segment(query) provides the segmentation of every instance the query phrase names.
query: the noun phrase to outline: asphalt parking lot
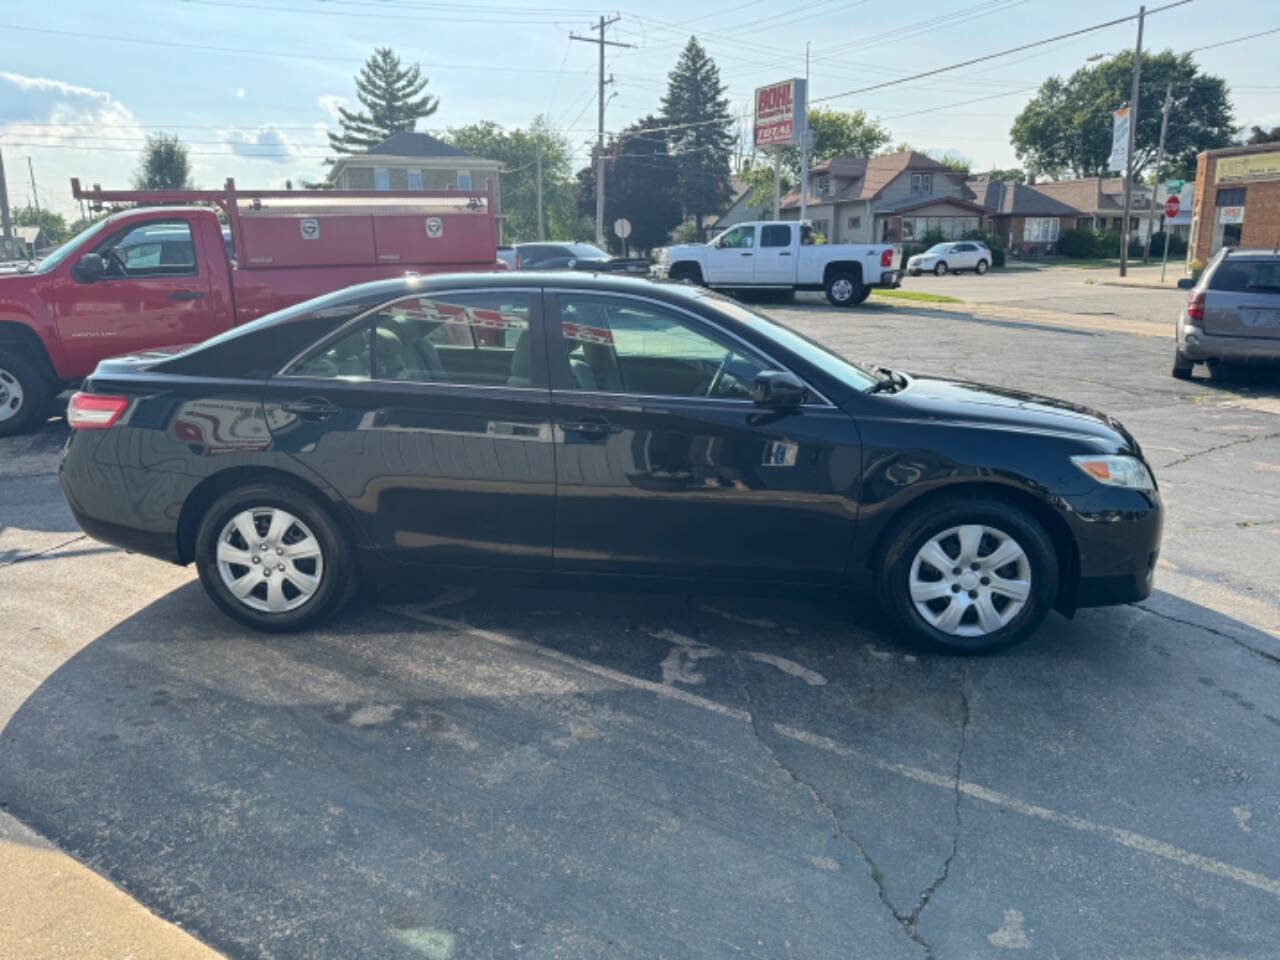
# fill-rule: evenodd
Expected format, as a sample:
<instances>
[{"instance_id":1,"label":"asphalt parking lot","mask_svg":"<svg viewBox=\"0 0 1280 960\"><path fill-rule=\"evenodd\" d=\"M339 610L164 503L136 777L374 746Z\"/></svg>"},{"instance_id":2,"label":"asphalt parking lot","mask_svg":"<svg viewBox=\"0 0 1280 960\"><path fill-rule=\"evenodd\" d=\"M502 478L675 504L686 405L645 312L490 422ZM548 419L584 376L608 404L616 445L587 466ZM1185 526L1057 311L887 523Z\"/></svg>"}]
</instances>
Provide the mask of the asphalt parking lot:
<instances>
[{"instance_id":1,"label":"asphalt parking lot","mask_svg":"<svg viewBox=\"0 0 1280 960\"><path fill-rule=\"evenodd\" d=\"M1156 593L1140 605L1053 616L1035 637L1006 654L977 660L923 656L899 644L865 600L530 591L495 582L475 591L424 583L420 595L349 612L322 631L286 637L252 636L215 611L190 572L105 547L78 534L55 481L64 424L0 444L0 777L0 807L229 957L318 957L1275 957L1280 931L1280 375L1182 383L1169 376L1178 292L1111 288L1064 279L1055 303L1004 286L996 306L875 304L839 313L816 301L764 308L857 358L1059 395L1115 413L1145 446L1169 509Z\"/></svg>"}]
</instances>

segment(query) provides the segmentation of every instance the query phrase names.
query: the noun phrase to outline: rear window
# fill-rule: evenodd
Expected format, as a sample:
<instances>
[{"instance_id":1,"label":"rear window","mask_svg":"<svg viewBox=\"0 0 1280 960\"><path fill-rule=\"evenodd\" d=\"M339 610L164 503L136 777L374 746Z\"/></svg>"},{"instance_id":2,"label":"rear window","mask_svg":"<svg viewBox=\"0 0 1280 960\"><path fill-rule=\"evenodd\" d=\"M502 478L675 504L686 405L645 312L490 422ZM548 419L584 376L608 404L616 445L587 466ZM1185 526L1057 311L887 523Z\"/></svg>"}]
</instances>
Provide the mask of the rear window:
<instances>
[{"instance_id":1,"label":"rear window","mask_svg":"<svg viewBox=\"0 0 1280 960\"><path fill-rule=\"evenodd\" d=\"M1208 288L1214 291L1240 293L1259 293L1280 295L1280 258L1251 260L1236 259L1230 257L1221 262L1210 278Z\"/></svg>"},{"instance_id":2,"label":"rear window","mask_svg":"<svg viewBox=\"0 0 1280 960\"><path fill-rule=\"evenodd\" d=\"M609 255L598 247L590 244L581 243L569 245L567 249L573 257L580 259L601 260L608 259Z\"/></svg>"}]
</instances>

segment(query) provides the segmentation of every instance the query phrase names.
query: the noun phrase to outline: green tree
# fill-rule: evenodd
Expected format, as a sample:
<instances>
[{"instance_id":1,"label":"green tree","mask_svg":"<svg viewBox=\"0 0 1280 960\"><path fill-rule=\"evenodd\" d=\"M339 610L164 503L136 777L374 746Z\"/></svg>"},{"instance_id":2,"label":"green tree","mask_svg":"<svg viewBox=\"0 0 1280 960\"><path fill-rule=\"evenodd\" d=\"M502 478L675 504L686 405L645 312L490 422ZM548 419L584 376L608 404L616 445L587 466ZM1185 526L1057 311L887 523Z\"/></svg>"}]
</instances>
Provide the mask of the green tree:
<instances>
[{"instance_id":1,"label":"green tree","mask_svg":"<svg viewBox=\"0 0 1280 960\"><path fill-rule=\"evenodd\" d=\"M140 164L134 175L133 183L136 190L161 190L192 189L191 170L188 148L182 144L176 135L157 134L147 136Z\"/></svg>"},{"instance_id":2,"label":"green tree","mask_svg":"<svg viewBox=\"0 0 1280 960\"><path fill-rule=\"evenodd\" d=\"M665 130L666 120L652 116L647 116L624 130L609 143L606 154L606 175L605 220L608 225L618 218L626 218L633 227L627 245L641 251L647 251L665 243L671 232L682 221L682 208L677 176L677 161L669 150L670 132ZM591 164L578 173L578 210L585 217L594 219L596 199L596 165ZM610 247L620 249L622 245L607 228Z\"/></svg>"},{"instance_id":3,"label":"green tree","mask_svg":"<svg viewBox=\"0 0 1280 960\"><path fill-rule=\"evenodd\" d=\"M890 132L876 121L868 118L864 110L846 111L817 107L809 110L806 117L813 137L810 162L814 165L842 155L869 157L880 151L891 139ZM773 188L773 163L771 155L762 153L752 158L752 163L742 172L752 187L751 202L771 203ZM784 193L800 182L801 152L798 144L782 148L782 188Z\"/></svg>"},{"instance_id":4,"label":"green tree","mask_svg":"<svg viewBox=\"0 0 1280 960\"><path fill-rule=\"evenodd\" d=\"M539 116L524 130L505 131L496 123L484 121L448 130L448 139L453 145L473 155L501 161L503 166L500 189L505 242L524 242L537 240L537 176L538 154L542 155L544 229L547 239L572 239L586 235L575 210L575 188L572 171L571 148L566 138L551 129L545 117Z\"/></svg>"},{"instance_id":5,"label":"green tree","mask_svg":"<svg viewBox=\"0 0 1280 960\"><path fill-rule=\"evenodd\" d=\"M359 112L338 107L340 134L329 133L330 147L341 154L363 152L383 142L395 133L413 130L418 119L432 115L438 109L438 98L423 92L429 83L417 63L406 67L391 48L378 48L368 59L355 79L357 98L365 109Z\"/></svg>"},{"instance_id":6,"label":"green tree","mask_svg":"<svg viewBox=\"0 0 1280 960\"><path fill-rule=\"evenodd\" d=\"M1253 125L1250 129L1250 134L1245 143L1250 145L1280 142L1280 125L1273 127L1268 130L1258 125Z\"/></svg>"},{"instance_id":7,"label":"green tree","mask_svg":"<svg viewBox=\"0 0 1280 960\"><path fill-rule=\"evenodd\" d=\"M1077 177L1105 175L1110 152L1113 111L1128 102L1131 92L1133 52L1127 51L1077 71L1066 80L1050 76L1015 120L1010 133L1017 154L1030 172L1057 175L1068 173ZM1205 149L1226 146L1235 140L1235 125L1225 80L1199 72L1190 54L1143 53L1138 124L1135 128L1134 175L1139 176L1155 162L1161 122L1161 108L1167 84L1172 84L1173 94L1167 136L1165 173L1194 171L1196 154Z\"/></svg>"},{"instance_id":8,"label":"green tree","mask_svg":"<svg viewBox=\"0 0 1280 960\"><path fill-rule=\"evenodd\" d=\"M731 197L730 162L734 139L728 101L718 68L695 37L691 37L681 54L675 67L668 75L668 88L661 102L663 119L668 127L668 144L675 163L676 180L684 214L693 218L699 242L705 238L704 217L722 210Z\"/></svg>"},{"instance_id":9,"label":"green tree","mask_svg":"<svg viewBox=\"0 0 1280 960\"><path fill-rule=\"evenodd\" d=\"M36 210L31 206L20 208L13 208L11 219L14 226L42 226L44 234L44 244L49 245L60 244L71 235L63 215L44 209L40 210L38 216Z\"/></svg>"},{"instance_id":10,"label":"green tree","mask_svg":"<svg viewBox=\"0 0 1280 960\"><path fill-rule=\"evenodd\" d=\"M992 170L976 172L975 175L985 177L992 180L999 180L1020 183L1025 183L1027 178L1025 171L1020 168L992 168Z\"/></svg>"}]
</instances>

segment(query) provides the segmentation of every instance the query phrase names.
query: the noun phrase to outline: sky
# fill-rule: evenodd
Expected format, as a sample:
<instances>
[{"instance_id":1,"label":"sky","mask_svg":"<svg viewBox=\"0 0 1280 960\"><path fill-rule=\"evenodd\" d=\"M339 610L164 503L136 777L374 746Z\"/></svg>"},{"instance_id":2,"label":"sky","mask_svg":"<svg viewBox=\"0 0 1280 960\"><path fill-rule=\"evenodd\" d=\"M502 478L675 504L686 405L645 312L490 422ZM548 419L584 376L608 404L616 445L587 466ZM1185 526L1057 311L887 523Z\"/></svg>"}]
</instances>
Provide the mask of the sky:
<instances>
[{"instance_id":1,"label":"sky","mask_svg":"<svg viewBox=\"0 0 1280 960\"><path fill-rule=\"evenodd\" d=\"M735 113L749 113L754 87L805 73L805 44L810 43L810 98L817 99L989 54L1137 12L1105 0L920 0L899 6L874 0L636 0L609 7L555 0L448 2L428 0L133 0L105 5L99 0L49 0L0 8L0 142L12 206L30 203L32 169L41 206L75 217L69 177L115 189L128 186L147 133L176 133L190 148L196 185L212 188L232 176L243 186L266 188L320 176L337 105L354 106L354 74L376 46L391 46L406 61L419 63L441 105L418 127L431 133L483 120L520 128L542 113L570 139L579 160L587 156L596 125L597 46L569 39L587 33L598 16L621 16L606 37L632 47L608 47L606 130L617 131L658 107L668 73L689 36L695 34L718 63ZM1018 165L1007 133L1013 119L1046 77L1074 72L1090 56L1133 47L1137 23L1130 22L913 82L825 101L827 107L864 110L917 149L960 154L980 170ZM1184 51L1280 26L1277 0L1195 0L1146 18L1144 49ZM1227 79L1239 125L1280 125L1279 33L1195 53L1202 70Z\"/></svg>"}]
</instances>

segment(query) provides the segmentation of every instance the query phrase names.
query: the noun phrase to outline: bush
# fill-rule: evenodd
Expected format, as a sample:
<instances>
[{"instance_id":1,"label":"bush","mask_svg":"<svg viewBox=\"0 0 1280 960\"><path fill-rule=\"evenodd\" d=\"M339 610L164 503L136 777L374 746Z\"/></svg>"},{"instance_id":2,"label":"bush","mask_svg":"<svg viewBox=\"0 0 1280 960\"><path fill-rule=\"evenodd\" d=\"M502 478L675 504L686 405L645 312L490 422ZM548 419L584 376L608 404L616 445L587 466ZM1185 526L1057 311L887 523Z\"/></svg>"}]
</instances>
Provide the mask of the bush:
<instances>
[{"instance_id":1,"label":"bush","mask_svg":"<svg viewBox=\"0 0 1280 960\"><path fill-rule=\"evenodd\" d=\"M986 245L992 252L992 266L999 267L1005 266L1006 258L1003 243L998 235L985 233L982 229L965 232L963 239L977 241Z\"/></svg>"},{"instance_id":2,"label":"bush","mask_svg":"<svg viewBox=\"0 0 1280 960\"><path fill-rule=\"evenodd\" d=\"M1080 259L1094 256L1096 234L1092 230L1080 228L1073 228L1060 233L1056 246L1056 252L1063 256Z\"/></svg>"},{"instance_id":3,"label":"bush","mask_svg":"<svg viewBox=\"0 0 1280 960\"><path fill-rule=\"evenodd\" d=\"M1163 232L1157 232L1152 237L1150 251L1152 256L1163 256L1166 240L1168 244L1170 257L1182 256L1186 253L1187 243L1185 239L1177 234L1169 235Z\"/></svg>"},{"instance_id":4,"label":"bush","mask_svg":"<svg viewBox=\"0 0 1280 960\"><path fill-rule=\"evenodd\" d=\"M1095 238L1092 256L1099 258L1114 258L1120 255L1120 236L1117 231L1107 230L1093 234Z\"/></svg>"}]
</instances>

